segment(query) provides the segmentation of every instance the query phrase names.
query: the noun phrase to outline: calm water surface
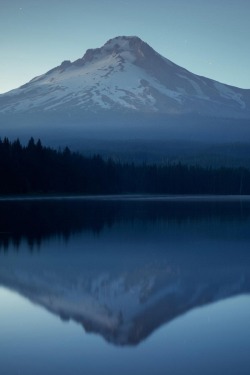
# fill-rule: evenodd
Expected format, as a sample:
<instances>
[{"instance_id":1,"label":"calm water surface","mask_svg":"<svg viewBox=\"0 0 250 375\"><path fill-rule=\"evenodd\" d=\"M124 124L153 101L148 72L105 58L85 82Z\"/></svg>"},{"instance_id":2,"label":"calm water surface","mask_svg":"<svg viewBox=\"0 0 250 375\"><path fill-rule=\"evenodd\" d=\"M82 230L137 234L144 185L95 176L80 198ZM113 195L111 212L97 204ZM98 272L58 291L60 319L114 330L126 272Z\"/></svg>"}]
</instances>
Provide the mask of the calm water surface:
<instances>
[{"instance_id":1,"label":"calm water surface","mask_svg":"<svg viewBox=\"0 0 250 375\"><path fill-rule=\"evenodd\" d=\"M217 198L124 197L107 199L101 197L95 198L0 200L0 374L8 375L73 374L207 374L250 374L250 199L225 197Z\"/></svg>"}]
</instances>

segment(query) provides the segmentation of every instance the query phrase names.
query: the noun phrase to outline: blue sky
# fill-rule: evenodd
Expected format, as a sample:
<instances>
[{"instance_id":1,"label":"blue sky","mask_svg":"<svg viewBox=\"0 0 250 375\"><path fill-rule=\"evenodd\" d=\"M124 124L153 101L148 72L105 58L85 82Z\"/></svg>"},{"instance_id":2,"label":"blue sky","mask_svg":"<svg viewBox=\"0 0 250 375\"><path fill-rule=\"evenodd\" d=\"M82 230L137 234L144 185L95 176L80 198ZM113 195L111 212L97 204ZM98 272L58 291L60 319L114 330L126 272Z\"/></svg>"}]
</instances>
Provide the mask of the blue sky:
<instances>
[{"instance_id":1,"label":"blue sky","mask_svg":"<svg viewBox=\"0 0 250 375\"><path fill-rule=\"evenodd\" d=\"M249 46L250 26L250 0L244 0L94 0L0 0L0 66L1 70L0 81L0 93L5 92L17 87L35 77L58 65L64 60L75 60L83 55L88 48L94 48L102 46L108 39L120 35L136 35L152 46L155 50L174 62L197 74L209 77L222 82L244 88L250 88L250 50Z\"/></svg>"}]
</instances>

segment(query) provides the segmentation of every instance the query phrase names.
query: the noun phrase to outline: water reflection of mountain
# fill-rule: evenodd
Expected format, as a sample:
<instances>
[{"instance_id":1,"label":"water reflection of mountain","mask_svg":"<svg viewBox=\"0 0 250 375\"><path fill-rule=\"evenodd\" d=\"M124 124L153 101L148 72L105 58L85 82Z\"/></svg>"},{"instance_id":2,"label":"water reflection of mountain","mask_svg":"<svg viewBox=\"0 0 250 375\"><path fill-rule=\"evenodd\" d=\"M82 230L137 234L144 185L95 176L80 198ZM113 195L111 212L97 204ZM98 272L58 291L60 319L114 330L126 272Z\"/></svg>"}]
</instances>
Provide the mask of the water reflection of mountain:
<instances>
[{"instance_id":1,"label":"water reflection of mountain","mask_svg":"<svg viewBox=\"0 0 250 375\"><path fill-rule=\"evenodd\" d=\"M202 222L207 223L216 220L225 224L225 230L233 221L237 224L250 222L250 200L229 199L229 201L218 198L215 200L207 200L185 199L172 201L168 199L147 200L125 199L73 199L45 199L0 201L0 250L9 248L10 242L18 250L21 240L27 240L32 250L33 245L40 245L43 240L55 236L62 236L66 241L71 235L84 231L90 231L97 234L107 227L111 227L117 223L141 221L151 223L160 221L182 225L189 222Z\"/></svg>"},{"instance_id":2,"label":"water reflection of mountain","mask_svg":"<svg viewBox=\"0 0 250 375\"><path fill-rule=\"evenodd\" d=\"M218 261L215 254L205 259L189 252L189 258L186 262L172 259L169 263L166 257L160 257L155 261L155 255L140 262L134 262L133 266L121 262L119 257L109 257L102 267L95 267L91 259L79 259L76 255L73 261L67 257L59 259L50 259L40 258L38 263L34 257L17 262L4 261L0 266L0 284L16 291L34 303L38 304L59 317L64 321L72 320L83 326L86 332L98 333L106 340L116 345L135 345L141 342L156 329L189 311L198 307L234 296L250 292L250 258L240 250L236 264L234 259Z\"/></svg>"},{"instance_id":3,"label":"water reflection of mountain","mask_svg":"<svg viewBox=\"0 0 250 375\"><path fill-rule=\"evenodd\" d=\"M72 320L82 325L86 331L100 334L108 341L118 345L134 345L140 343L161 325L169 322L194 308L237 295L250 292L250 207L248 201L202 201L192 200L184 201L152 200L142 201L130 200L98 201L74 200L0 202L1 231L5 233L5 245L10 251L0 253L0 284L16 291L33 302L42 306L65 321ZM28 240L31 245L40 241L40 251L32 254L24 250L28 247L23 239ZM19 253L10 250L16 247L20 249Z\"/></svg>"}]
</instances>

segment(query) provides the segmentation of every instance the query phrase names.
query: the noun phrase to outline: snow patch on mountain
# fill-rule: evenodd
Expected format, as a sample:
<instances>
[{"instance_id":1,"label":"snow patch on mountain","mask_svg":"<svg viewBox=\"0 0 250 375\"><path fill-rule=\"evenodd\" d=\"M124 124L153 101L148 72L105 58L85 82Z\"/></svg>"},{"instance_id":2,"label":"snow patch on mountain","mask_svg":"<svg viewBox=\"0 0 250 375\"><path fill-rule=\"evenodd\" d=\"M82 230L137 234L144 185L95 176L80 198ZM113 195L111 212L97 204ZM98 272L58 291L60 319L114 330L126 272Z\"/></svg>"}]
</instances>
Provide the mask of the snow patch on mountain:
<instances>
[{"instance_id":1,"label":"snow patch on mountain","mask_svg":"<svg viewBox=\"0 0 250 375\"><path fill-rule=\"evenodd\" d=\"M246 103L244 102L242 96L244 95L235 92L233 89L228 86L215 81L214 84L214 85L219 92L219 93L223 98L230 99L237 102L243 110L244 109L246 108Z\"/></svg>"},{"instance_id":2,"label":"snow patch on mountain","mask_svg":"<svg viewBox=\"0 0 250 375\"><path fill-rule=\"evenodd\" d=\"M210 99L209 96L204 94L204 92L199 85L199 84L190 78L184 75L180 74L178 74L178 76L189 82L195 91L196 92L196 96L200 98L201 99L208 100Z\"/></svg>"}]
</instances>

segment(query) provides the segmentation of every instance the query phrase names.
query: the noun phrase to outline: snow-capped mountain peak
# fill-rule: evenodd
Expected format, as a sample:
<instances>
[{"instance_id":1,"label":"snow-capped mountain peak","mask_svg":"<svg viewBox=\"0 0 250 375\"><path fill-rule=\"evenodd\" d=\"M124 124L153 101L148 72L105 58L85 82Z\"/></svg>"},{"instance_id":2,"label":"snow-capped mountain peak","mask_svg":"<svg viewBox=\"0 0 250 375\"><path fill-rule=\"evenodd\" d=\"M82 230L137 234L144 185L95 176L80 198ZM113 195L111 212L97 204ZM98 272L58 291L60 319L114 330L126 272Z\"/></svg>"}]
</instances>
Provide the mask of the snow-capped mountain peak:
<instances>
[{"instance_id":1,"label":"snow-capped mountain peak","mask_svg":"<svg viewBox=\"0 0 250 375\"><path fill-rule=\"evenodd\" d=\"M135 36L121 36L109 40L105 43L103 47L95 49L91 49L87 50L82 59L76 61L78 62L82 61L83 63L90 62L100 59L106 55L110 55L122 57L126 59L130 57L135 61L136 59L145 58L151 54L156 54L154 50L150 46L144 42L139 38Z\"/></svg>"},{"instance_id":2,"label":"snow-capped mountain peak","mask_svg":"<svg viewBox=\"0 0 250 375\"><path fill-rule=\"evenodd\" d=\"M121 138L138 138L171 139L220 140L245 140L249 135L250 130L244 122L250 118L250 90L245 90L223 84L207 78L196 75L170 61L156 52L153 48L136 36L119 36L108 41L100 48L88 49L82 57L74 61L65 60L60 65L37 77L20 87L4 94L0 95L0 123L3 127L4 135L9 136L14 133L22 139L23 133L48 139L58 139L58 133L64 134L63 142L69 139L69 135L74 138L73 127L79 137L104 138ZM243 120L240 125L239 120Z\"/></svg>"},{"instance_id":3,"label":"snow-capped mountain peak","mask_svg":"<svg viewBox=\"0 0 250 375\"><path fill-rule=\"evenodd\" d=\"M59 66L38 77L34 78L28 83L18 88L0 96L0 113L66 111L75 111L126 110L138 112L154 112L170 114L196 113L220 116L238 116L245 117L250 116L249 105L250 94L248 90L237 89L196 75L176 65L160 55L138 37L121 36L109 40L100 48L87 50L83 57L73 62L66 60Z\"/></svg>"}]
</instances>

